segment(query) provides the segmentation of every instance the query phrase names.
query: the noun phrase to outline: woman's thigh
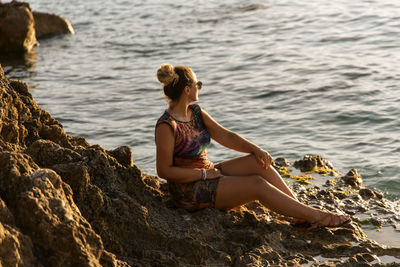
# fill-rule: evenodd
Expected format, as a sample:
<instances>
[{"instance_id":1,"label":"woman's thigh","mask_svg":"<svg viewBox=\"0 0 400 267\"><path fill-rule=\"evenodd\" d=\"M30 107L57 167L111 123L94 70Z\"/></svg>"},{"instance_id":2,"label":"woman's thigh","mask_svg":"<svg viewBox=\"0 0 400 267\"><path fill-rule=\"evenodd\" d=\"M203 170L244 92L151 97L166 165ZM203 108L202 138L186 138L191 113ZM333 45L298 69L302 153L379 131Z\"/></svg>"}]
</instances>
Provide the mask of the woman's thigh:
<instances>
[{"instance_id":1,"label":"woman's thigh","mask_svg":"<svg viewBox=\"0 0 400 267\"><path fill-rule=\"evenodd\" d=\"M224 210L228 210L244 204L248 203L257 199L259 195L262 188L268 186L266 181L260 176L255 175L253 176L224 176L220 178L217 190L215 206L218 209Z\"/></svg>"},{"instance_id":2,"label":"woman's thigh","mask_svg":"<svg viewBox=\"0 0 400 267\"><path fill-rule=\"evenodd\" d=\"M253 155L249 153L249 155L244 156L221 162L214 165L220 169L222 174L230 176L245 176L258 175L262 177L275 186L282 190L286 192L288 191L280 175L272 165L265 169L261 166Z\"/></svg>"},{"instance_id":3,"label":"woman's thigh","mask_svg":"<svg viewBox=\"0 0 400 267\"><path fill-rule=\"evenodd\" d=\"M252 154L251 154L244 156L235 158L230 160L223 161L216 164L214 165L218 168L219 168L224 175L233 176L241 176L248 175L246 176L255 175L260 175L260 173L263 170L261 165L260 165Z\"/></svg>"}]
</instances>

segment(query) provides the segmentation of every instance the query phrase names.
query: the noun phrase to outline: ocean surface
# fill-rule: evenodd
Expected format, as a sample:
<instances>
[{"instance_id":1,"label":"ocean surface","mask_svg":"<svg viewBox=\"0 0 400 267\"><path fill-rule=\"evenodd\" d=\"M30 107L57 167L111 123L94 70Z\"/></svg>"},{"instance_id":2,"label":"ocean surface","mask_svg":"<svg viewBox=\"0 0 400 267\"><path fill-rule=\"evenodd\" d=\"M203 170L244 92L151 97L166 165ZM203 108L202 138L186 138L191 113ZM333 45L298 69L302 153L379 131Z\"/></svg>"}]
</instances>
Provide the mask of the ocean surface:
<instances>
[{"instance_id":1,"label":"ocean surface","mask_svg":"<svg viewBox=\"0 0 400 267\"><path fill-rule=\"evenodd\" d=\"M134 162L146 173L155 175L154 124L166 107L156 75L157 68L163 63L191 66L204 86L199 95L199 104L224 126L237 132L270 152L274 158L283 157L295 162L306 154L319 154L331 162L343 174L355 167L362 176L366 185L388 193L389 198L400 199L400 2L391 0L279 1L241 1L237 0L217 1L148 0L144 1L97 0L73 1L31 0L30 5L33 10L54 13L70 19L76 33L42 40L39 47L24 59L1 62L9 78L20 79L29 84L31 92L40 106L61 122L69 135L85 137L90 144L99 144L109 150L125 144L133 148ZM214 142L209 149L209 156L214 162L241 155L222 147Z\"/></svg>"}]
</instances>

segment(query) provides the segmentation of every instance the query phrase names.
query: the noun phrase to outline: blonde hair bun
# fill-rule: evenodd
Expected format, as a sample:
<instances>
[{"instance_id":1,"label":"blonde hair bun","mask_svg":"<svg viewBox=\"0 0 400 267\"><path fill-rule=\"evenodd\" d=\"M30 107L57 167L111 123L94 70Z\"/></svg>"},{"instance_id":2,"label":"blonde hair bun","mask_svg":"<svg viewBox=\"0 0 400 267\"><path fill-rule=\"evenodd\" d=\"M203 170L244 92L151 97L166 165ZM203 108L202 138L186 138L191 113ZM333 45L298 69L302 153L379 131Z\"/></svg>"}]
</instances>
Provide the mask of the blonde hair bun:
<instances>
[{"instance_id":1,"label":"blonde hair bun","mask_svg":"<svg viewBox=\"0 0 400 267\"><path fill-rule=\"evenodd\" d=\"M166 86L173 82L175 83L178 81L179 77L175 71L174 72L174 67L170 64L162 64L158 70L157 71L157 76L158 80Z\"/></svg>"}]
</instances>

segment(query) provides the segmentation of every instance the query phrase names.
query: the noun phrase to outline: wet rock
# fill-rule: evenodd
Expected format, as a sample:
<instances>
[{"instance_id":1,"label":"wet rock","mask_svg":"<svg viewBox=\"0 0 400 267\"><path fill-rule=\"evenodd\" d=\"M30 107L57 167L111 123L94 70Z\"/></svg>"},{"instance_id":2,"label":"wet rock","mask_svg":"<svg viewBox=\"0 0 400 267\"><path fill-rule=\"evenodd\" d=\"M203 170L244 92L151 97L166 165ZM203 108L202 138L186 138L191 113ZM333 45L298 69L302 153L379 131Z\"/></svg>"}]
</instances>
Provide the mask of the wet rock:
<instances>
[{"instance_id":1,"label":"wet rock","mask_svg":"<svg viewBox=\"0 0 400 267\"><path fill-rule=\"evenodd\" d=\"M363 186L363 183L361 175L360 175L356 169L352 169L343 177L342 178L345 183L353 187L359 187Z\"/></svg>"},{"instance_id":2,"label":"wet rock","mask_svg":"<svg viewBox=\"0 0 400 267\"><path fill-rule=\"evenodd\" d=\"M363 198L363 199L367 199L374 198L376 197L374 192L370 189L365 188L361 189L359 191L360 196L364 197Z\"/></svg>"},{"instance_id":3,"label":"wet rock","mask_svg":"<svg viewBox=\"0 0 400 267\"><path fill-rule=\"evenodd\" d=\"M298 160L294 162L294 167L298 169L302 172L315 172L323 174L327 174L328 173L333 174L336 172L333 167L331 163L325 160L320 156L316 155L305 155L302 160Z\"/></svg>"},{"instance_id":4,"label":"wet rock","mask_svg":"<svg viewBox=\"0 0 400 267\"><path fill-rule=\"evenodd\" d=\"M371 254L371 257L367 256L369 254L364 253L366 254L358 254L353 257L354 261L355 262L359 264L366 263L370 262L367 260L373 258ZM368 266L367 264L366 266Z\"/></svg>"},{"instance_id":5,"label":"wet rock","mask_svg":"<svg viewBox=\"0 0 400 267\"><path fill-rule=\"evenodd\" d=\"M0 53L22 53L31 51L38 43L36 39L34 25L34 19L30 7L28 3L12 1L14 2L4 4L0 3Z\"/></svg>"},{"instance_id":6,"label":"wet rock","mask_svg":"<svg viewBox=\"0 0 400 267\"><path fill-rule=\"evenodd\" d=\"M274 161L274 165L276 165L282 167L286 167L290 166L290 162L285 158L276 158Z\"/></svg>"},{"instance_id":7,"label":"wet rock","mask_svg":"<svg viewBox=\"0 0 400 267\"><path fill-rule=\"evenodd\" d=\"M371 218L370 222L372 222L370 223L376 226L381 227L382 227L384 223L384 221L382 219L378 218Z\"/></svg>"},{"instance_id":8,"label":"wet rock","mask_svg":"<svg viewBox=\"0 0 400 267\"><path fill-rule=\"evenodd\" d=\"M41 39L49 37L56 35L65 34L74 34L74 30L70 22L66 19L58 15L40 12L33 11L33 15L35 23L36 38Z\"/></svg>"},{"instance_id":9,"label":"wet rock","mask_svg":"<svg viewBox=\"0 0 400 267\"><path fill-rule=\"evenodd\" d=\"M319 162L321 166L322 165L322 161L320 157L315 156L307 155L301 160L295 161L294 163L294 167L299 169L303 172L311 171L318 166L318 164Z\"/></svg>"},{"instance_id":10,"label":"wet rock","mask_svg":"<svg viewBox=\"0 0 400 267\"><path fill-rule=\"evenodd\" d=\"M2 4L0 1L0 54L8 55L12 52L15 56L31 52L35 46L39 45L37 39L40 39L61 34L75 34L71 24L68 20L57 15L40 12L32 12L29 4L24 2L12 1L12 2Z\"/></svg>"}]
</instances>

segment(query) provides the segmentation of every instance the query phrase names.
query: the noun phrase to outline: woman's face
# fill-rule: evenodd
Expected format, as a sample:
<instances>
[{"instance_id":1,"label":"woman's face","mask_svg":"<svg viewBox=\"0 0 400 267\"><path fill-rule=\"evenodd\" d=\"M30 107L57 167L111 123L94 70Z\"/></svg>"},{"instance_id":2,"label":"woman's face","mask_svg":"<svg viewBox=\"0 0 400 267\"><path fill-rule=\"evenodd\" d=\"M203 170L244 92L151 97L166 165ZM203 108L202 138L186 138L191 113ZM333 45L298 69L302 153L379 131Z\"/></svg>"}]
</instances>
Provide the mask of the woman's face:
<instances>
[{"instance_id":1,"label":"woman's face","mask_svg":"<svg viewBox=\"0 0 400 267\"><path fill-rule=\"evenodd\" d=\"M202 86L202 83L198 81L197 82L197 78L195 74L195 73L192 72L193 80L193 82L190 86L189 84L190 90L189 96L192 102L193 101L197 101L198 99L198 90L200 90Z\"/></svg>"}]
</instances>

